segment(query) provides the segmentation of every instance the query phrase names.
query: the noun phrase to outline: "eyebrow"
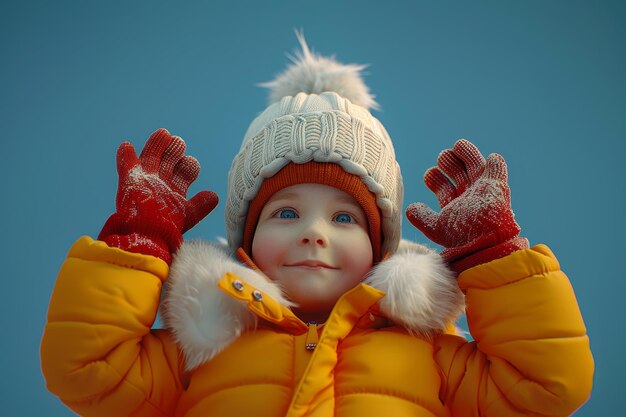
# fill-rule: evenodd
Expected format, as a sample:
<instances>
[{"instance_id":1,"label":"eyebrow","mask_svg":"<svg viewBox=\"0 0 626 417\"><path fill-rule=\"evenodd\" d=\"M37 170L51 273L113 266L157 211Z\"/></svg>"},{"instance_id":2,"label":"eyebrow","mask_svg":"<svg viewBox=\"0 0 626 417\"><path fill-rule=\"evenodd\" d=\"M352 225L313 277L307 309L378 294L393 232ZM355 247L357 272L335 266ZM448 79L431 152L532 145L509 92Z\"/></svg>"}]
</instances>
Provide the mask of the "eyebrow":
<instances>
[{"instance_id":1,"label":"eyebrow","mask_svg":"<svg viewBox=\"0 0 626 417\"><path fill-rule=\"evenodd\" d=\"M341 203L349 204L354 205L361 207L356 200L352 197L348 195L338 195L334 200ZM280 202L284 200L294 199L299 200L300 196L295 193L289 193L289 192L281 195L270 203L275 203Z\"/></svg>"},{"instance_id":2,"label":"eyebrow","mask_svg":"<svg viewBox=\"0 0 626 417\"><path fill-rule=\"evenodd\" d=\"M299 199L298 195L294 193L287 193L280 195L280 196L272 201L271 200L271 204L272 203L280 202L284 200L295 199ZM270 202L269 200L268 203L270 203Z\"/></svg>"},{"instance_id":3,"label":"eyebrow","mask_svg":"<svg viewBox=\"0 0 626 417\"><path fill-rule=\"evenodd\" d=\"M336 199L338 202L342 202L347 204L351 204L355 205L360 206L356 200L352 197L348 195L341 195L336 198Z\"/></svg>"}]
</instances>

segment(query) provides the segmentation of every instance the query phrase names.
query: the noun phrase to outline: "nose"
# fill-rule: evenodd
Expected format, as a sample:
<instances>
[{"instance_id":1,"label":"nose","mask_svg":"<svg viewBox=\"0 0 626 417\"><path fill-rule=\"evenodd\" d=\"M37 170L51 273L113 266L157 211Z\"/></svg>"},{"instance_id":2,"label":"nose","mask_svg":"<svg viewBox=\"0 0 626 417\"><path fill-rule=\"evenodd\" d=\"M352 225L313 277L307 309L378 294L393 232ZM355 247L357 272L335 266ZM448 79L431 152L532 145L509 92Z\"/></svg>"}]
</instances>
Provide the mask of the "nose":
<instances>
[{"instance_id":1,"label":"nose","mask_svg":"<svg viewBox=\"0 0 626 417\"><path fill-rule=\"evenodd\" d=\"M324 226L322 222L318 220L309 223L304 226L298 240L300 245L314 245L320 247L326 247L328 244L328 237Z\"/></svg>"}]
</instances>

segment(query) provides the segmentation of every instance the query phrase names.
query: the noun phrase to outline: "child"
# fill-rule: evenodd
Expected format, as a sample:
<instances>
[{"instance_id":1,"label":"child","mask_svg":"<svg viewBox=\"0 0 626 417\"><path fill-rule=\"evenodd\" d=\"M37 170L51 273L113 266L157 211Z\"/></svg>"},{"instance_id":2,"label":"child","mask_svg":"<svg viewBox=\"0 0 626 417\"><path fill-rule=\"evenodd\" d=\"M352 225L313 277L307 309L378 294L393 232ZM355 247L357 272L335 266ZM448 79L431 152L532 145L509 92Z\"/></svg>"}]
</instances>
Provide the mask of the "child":
<instances>
[{"instance_id":1,"label":"child","mask_svg":"<svg viewBox=\"0 0 626 417\"><path fill-rule=\"evenodd\" d=\"M366 110L376 105L359 76L362 66L346 65L311 53L301 37L302 52L287 71L270 84L274 101L250 126L230 171L226 216L228 248L199 241L183 242L182 236L217 205L216 194L205 191L188 200L185 193L200 171L196 160L184 154L185 142L161 129L152 135L138 158L129 142L121 145L117 155L119 181L115 213L108 219L97 241L84 236L71 248L53 292L41 349L43 370L49 389L77 413L86 416L487 416L570 415L588 399L594 369L585 328L572 290L555 257L544 244L529 248L512 214L505 162L497 153L485 159L470 142L462 140L439 155L438 164L424 175L427 186L436 194L442 207L438 214L421 204L410 205L406 213L411 223L444 249L441 256L426 248L399 239L403 185L392 143L383 126ZM453 324L465 304L473 343L455 334ZM165 329L151 329L161 300Z\"/></svg>"}]
</instances>

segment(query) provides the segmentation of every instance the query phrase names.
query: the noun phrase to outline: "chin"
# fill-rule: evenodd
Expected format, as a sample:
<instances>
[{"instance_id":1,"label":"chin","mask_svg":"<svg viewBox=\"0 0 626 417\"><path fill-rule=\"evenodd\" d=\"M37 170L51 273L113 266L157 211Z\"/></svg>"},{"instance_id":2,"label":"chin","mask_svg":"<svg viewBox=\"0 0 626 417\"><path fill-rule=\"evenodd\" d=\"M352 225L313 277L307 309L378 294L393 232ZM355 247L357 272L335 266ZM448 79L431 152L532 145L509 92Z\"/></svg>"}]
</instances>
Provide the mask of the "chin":
<instances>
[{"instance_id":1,"label":"chin","mask_svg":"<svg viewBox=\"0 0 626 417\"><path fill-rule=\"evenodd\" d=\"M326 297L311 297L311 293L307 293L306 297L301 297L293 298L290 300L294 302L299 306L294 309L295 310L302 313L310 314L323 313L327 315L329 314L339 297L334 297L330 298Z\"/></svg>"}]
</instances>

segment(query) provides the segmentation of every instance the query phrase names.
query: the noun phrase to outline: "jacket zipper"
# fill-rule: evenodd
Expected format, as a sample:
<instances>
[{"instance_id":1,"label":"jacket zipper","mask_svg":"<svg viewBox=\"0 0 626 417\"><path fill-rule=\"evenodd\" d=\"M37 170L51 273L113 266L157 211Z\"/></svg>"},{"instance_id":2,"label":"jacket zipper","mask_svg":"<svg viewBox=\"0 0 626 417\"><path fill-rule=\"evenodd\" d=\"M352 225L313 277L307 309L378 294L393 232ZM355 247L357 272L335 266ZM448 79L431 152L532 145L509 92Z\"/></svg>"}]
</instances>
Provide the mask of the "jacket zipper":
<instances>
[{"instance_id":1,"label":"jacket zipper","mask_svg":"<svg viewBox=\"0 0 626 417\"><path fill-rule=\"evenodd\" d=\"M305 348L308 350L314 350L316 347L319 339L318 337L318 333L317 329L318 325L315 321L310 321L312 322L307 323L308 331L305 343Z\"/></svg>"}]
</instances>

